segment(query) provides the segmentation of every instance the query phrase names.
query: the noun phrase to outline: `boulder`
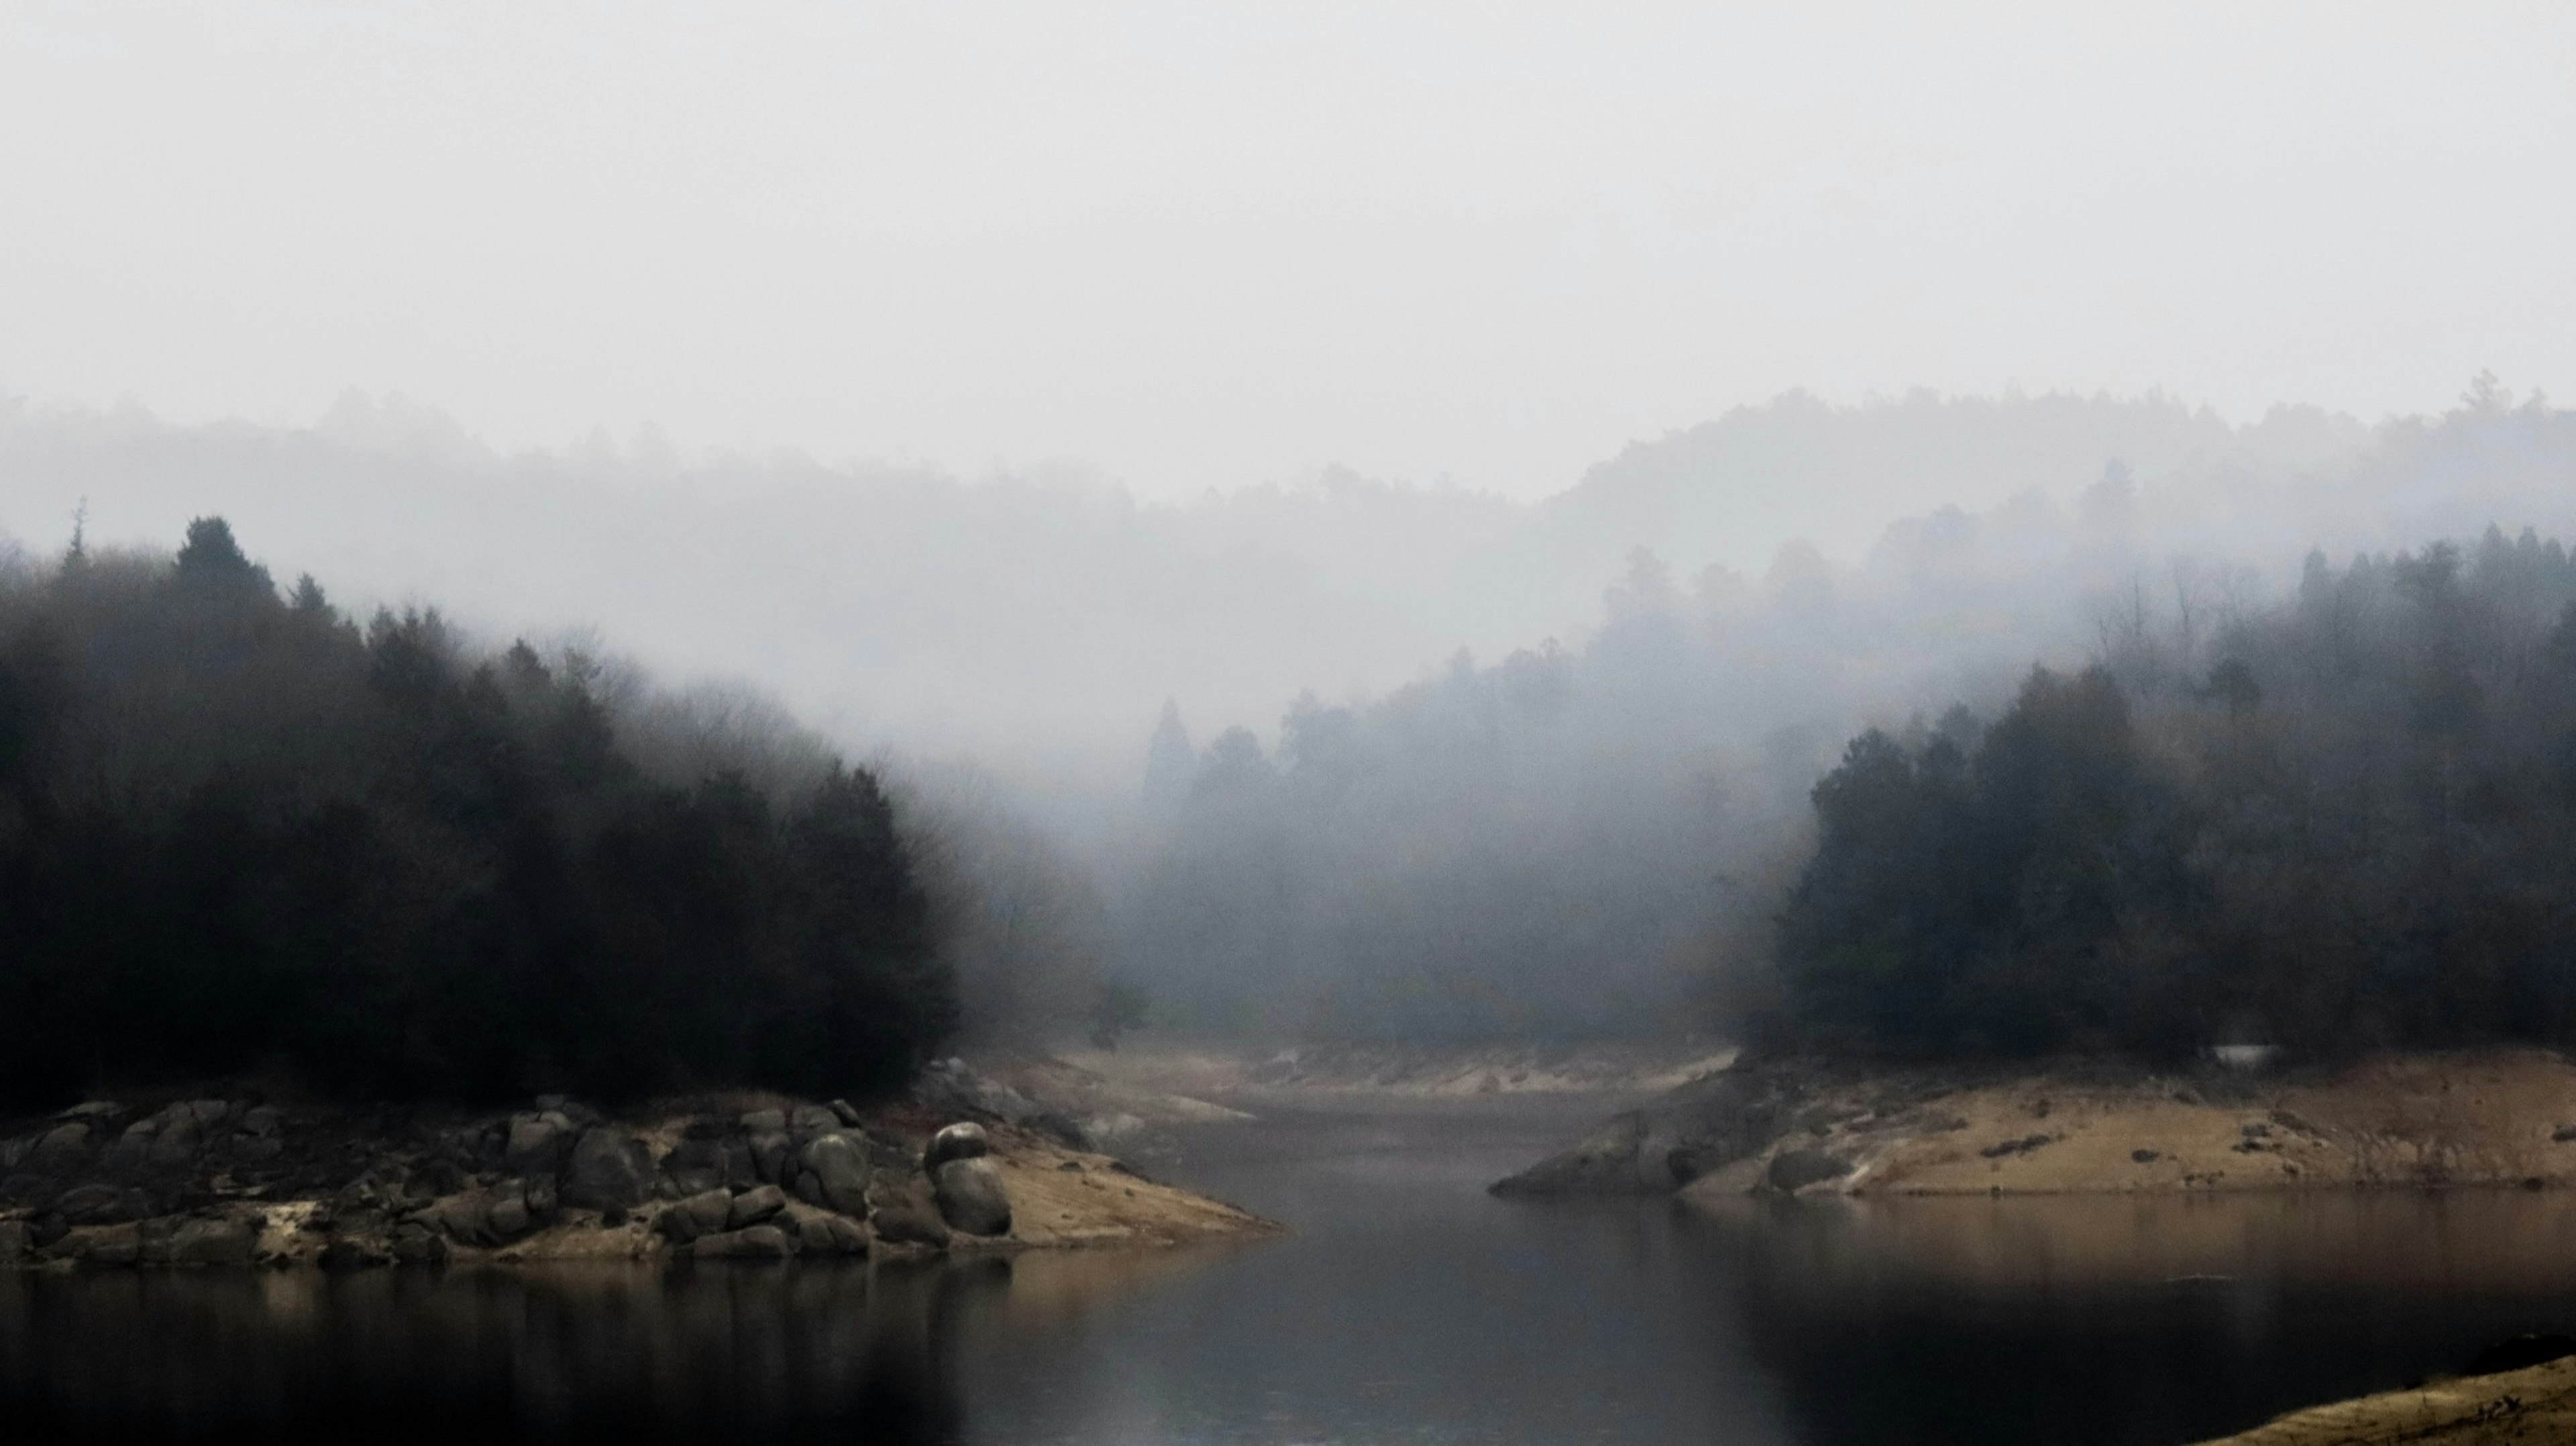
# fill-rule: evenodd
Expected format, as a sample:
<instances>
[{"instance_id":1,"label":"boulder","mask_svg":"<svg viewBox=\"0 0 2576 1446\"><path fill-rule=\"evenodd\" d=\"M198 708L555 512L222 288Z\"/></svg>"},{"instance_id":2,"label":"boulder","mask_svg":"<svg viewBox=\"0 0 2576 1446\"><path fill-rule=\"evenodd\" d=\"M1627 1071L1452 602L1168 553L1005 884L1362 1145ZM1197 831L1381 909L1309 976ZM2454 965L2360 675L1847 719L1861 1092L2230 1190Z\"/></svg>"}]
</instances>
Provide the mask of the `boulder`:
<instances>
[{"instance_id":1,"label":"boulder","mask_svg":"<svg viewBox=\"0 0 2576 1446\"><path fill-rule=\"evenodd\" d=\"M281 1134L283 1127L283 1115L276 1107L263 1105L247 1110L239 1123L240 1132L256 1138L271 1138Z\"/></svg>"},{"instance_id":2,"label":"boulder","mask_svg":"<svg viewBox=\"0 0 2576 1446\"><path fill-rule=\"evenodd\" d=\"M27 1155L27 1162L39 1171L58 1169L79 1163L88 1153L92 1130L88 1122L74 1121L53 1127L39 1137Z\"/></svg>"},{"instance_id":3,"label":"boulder","mask_svg":"<svg viewBox=\"0 0 2576 1446\"><path fill-rule=\"evenodd\" d=\"M589 1209L627 1209L641 1203L649 1195L643 1146L623 1131L599 1126L583 1133L575 1144L561 1182L560 1195L564 1205Z\"/></svg>"},{"instance_id":4,"label":"boulder","mask_svg":"<svg viewBox=\"0 0 2576 1446\"><path fill-rule=\"evenodd\" d=\"M872 1220L877 1238L891 1243L945 1249L951 1244L951 1232L940 1216L929 1180L921 1175L889 1169L873 1170L869 1198L873 1208Z\"/></svg>"},{"instance_id":5,"label":"boulder","mask_svg":"<svg viewBox=\"0 0 2576 1446\"><path fill-rule=\"evenodd\" d=\"M775 1109L746 1112L740 1116L738 1122L740 1128L746 1135L783 1134L787 1128L786 1111Z\"/></svg>"},{"instance_id":6,"label":"boulder","mask_svg":"<svg viewBox=\"0 0 2576 1446\"><path fill-rule=\"evenodd\" d=\"M131 1266L139 1262L141 1254L141 1233L137 1223L123 1223L72 1231L56 1242L49 1252L56 1258L73 1260L85 1265L108 1267Z\"/></svg>"},{"instance_id":7,"label":"boulder","mask_svg":"<svg viewBox=\"0 0 2576 1446\"><path fill-rule=\"evenodd\" d=\"M775 1185L764 1185L732 1197L726 1220L727 1229L736 1231L768 1220L786 1207L786 1195Z\"/></svg>"},{"instance_id":8,"label":"boulder","mask_svg":"<svg viewBox=\"0 0 2576 1446\"><path fill-rule=\"evenodd\" d=\"M1012 1222L1010 1201L999 1170L989 1158L979 1156L942 1162L932 1173L934 1195L941 1218L953 1229L980 1236L996 1236L1008 1233Z\"/></svg>"},{"instance_id":9,"label":"boulder","mask_svg":"<svg viewBox=\"0 0 2576 1446\"><path fill-rule=\"evenodd\" d=\"M949 1124L934 1134L924 1152L923 1165L924 1172L933 1172L941 1165L950 1161L980 1157L990 1152L989 1136L981 1125L970 1122Z\"/></svg>"},{"instance_id":10,"label":"boulder","mask_svg":"<svg viewBox=\"0 0 2576 1446\"><path fill-rule=\"evenodd\" d=\"M748 1145L758 1181L765 1183L781 1183L785 1174L791 1147L791 1138L783 1132L758 1132L749 1136Z\"/></svg>"},{"instance_id":11,"label":"boulder","mask_svg":"<svg viewBox=\"0 0 2576 1446\"><path fill-rule=\"evenodd\" d=\"M730 1179L726 1143L720 1138L692 1135L679 1141L662 1163L662 1168L681 1195L692 1195L727 1185Z\"/></svg>"},{"instance_id":12,"label":"boulder","mask_svg":"<svg viewBox=\"0 0 2576 1446\"><path fill-rule=\"evenodd\" d=\"M557 1122L562 1118L559 1114L546 1115L522 1115L513 1117L504 1145L503 1160L505 1167L516 1173L552 1172L556 1163L556 1152L564 1130Z\"/></svg>"},{"instance_id":13,"label":"boulder","mask_svg":"<svg viewBox=\"0 0 2576 1446\"><path fill-rule=\"evenodd\" d=\"M1849 1161L1820 1150L1803 1149L1785 1151L1773 1157L1768 1166L1765 1178L1771 1188L1785 1192L1794 1192L1804 1187L1844 1178L1855 1168Z\"/></svg>"},{"instance_id":14,"label":"boulder","mask_svg":"<svg viewBox=\"0 0 2576 1446\"><path fill-rule=\"evenodd\" d=\"M445 1263L449 1257L449 1248L445 1239L421 1225L407 1222L396 1229L391 1242L391 1254L396 1263L407 1265L433 1265Z\"/></svg>"},{"instance_id":15,"label":"boulder","mask_svg":"<svg viewBox=\"0 0 2576 1446\"><path fill-rule=\"evenodd\" d=\"M527 1233L533 1223L525 1198L524 1189L518 1182L505 1182L489 1196L483 1212L484 1229L494 1240L507 1241Z\"/></svg>"},{"instance_id":16,"label":"boulder","mask_svg":"<svg viewBox=\"0 0 2576 1446\"><path fill-rule=\"evenodd\" d=\"M1490 1187L1497 1195L1652 1194L1673 1192L1712 1170L1761 1152L1781 1137L1821 1083L1809 1068L1789 1062L1771 1065L1738 1065L1683 1085L1646 1106L1617 1115L1572 1147Z\"/></svg>"},{"instance_id":17,"label":"boulder","mask_svg":"<svg viewBox=\"0 0 2576 1446\"><path fill-rule=\"evenodd\" d=\"M77 1185L54 1200L52 1208L72 1226L103 1225L139 1219L150 1213L149 1202L139 1193L100 1183Z\"/></svg>"},{"instance_id":18,"label":"boulder","mask_svg":"<svg viewBox=\"0 0 2576 1446\"><path fill-rule=\"evenodd\" d=\"M815 1213L806 1215L796 1221L799 1253L810 1256L822 1255L865 1256L869 1250L867 1231L855 1222L838 1215Z\"/></svg>"},{"instance_id":19,"label":"boulder","mask_svg":"<svg viewBox=\"0 0 2576 1446\"><path fill-rule=\"evenodd\" d=\"M376 1247L373 1243L350 1237L341 1237L328 1242L316 1256L316 1264L326 1272L340 1273L390 1264L393 1258L389 1252Z\"/></svg>"},{"instance_id":20,"label":"boulder","mask_svg":"<svg viewBox=\"0 0 2576 1446\"><path fill-rule=\"evenodd\" d=\"M698 1258L755 1259L784 1259L793 1249L786 1234L774 1225L758 1224L743 1229L702 1236L693 1243L692 1251Z\"/></svg>"},{"instance_id":21,"label":"boulder","mask_svg":"<svg viewBox=\"0 0 2576 1446\"><path fill-rule=\"evenodd\" d=\"M249 1262L258 1235L248 1222L228 1219L190 1220L180 1225L170 1241L170 1261L177 1265L236 1265Z\"/></svg>"},{"instance_id":22,"label":"boulder","mask_svg":"<svg viewBox=\"0 0 2576 1446\"><path fill-rule=\"evenodd\" d=\"M869 1210L867 1188L871 1166L864 1146L844 1133L834 1132L820 1136L808 1144L803 1153L803 1167L815 1181L819 1199L815 1202L847 1215L864 1218Z\"/></svg>"},{"instance_id":23,"label":"boulder","mask_svg":"<svg viewBox=\"0 0 2576 1446\"><path fill-rule=\"evenodd\" d=\"M863 1118L857 1108L845 1099L835 1098L829 1102L828 1107L843 1126L857 1128L863 1125Z\"/></svg>"},{"instance_id":24,"label":"boulder","mask_svg":"<svg viewBox=\"0 0 2576 1446\"><path fill-rule=\"evenodd\" d=\"M825 1132L840 1128L843 1123L831 1108L819 1105L799 1105L789 1112L787 1120L787 1132L798 1141L808 1140Z\"/></svg>"},{"instance_id":25,"label":"boulder","mask_svg":"<svg viewBox=\"0 0 2576 1446\"><path fill-rule=\"evenodd\" d=\"M1017 1124L1040 1112L1034 1102L1014 1088L968 1068L961 1060L953 1059L931 1063L916 1079L912 1091L915 1101L937 1113L952 1115L978 1112Z\"/></svg>"},{"instance_id":26,"label":"boulder","mask_svg":"<svg viewBox=\"0 0 2576 1446\"><path fill-rule=\"evenodd\" d=\"M720 1186L689 1195L662 1212L655 1222L655 1230L673 1241L683 1243L724 1230L729 1220L732 1196L730 1191Z\"/></svg>"}]
</instances>

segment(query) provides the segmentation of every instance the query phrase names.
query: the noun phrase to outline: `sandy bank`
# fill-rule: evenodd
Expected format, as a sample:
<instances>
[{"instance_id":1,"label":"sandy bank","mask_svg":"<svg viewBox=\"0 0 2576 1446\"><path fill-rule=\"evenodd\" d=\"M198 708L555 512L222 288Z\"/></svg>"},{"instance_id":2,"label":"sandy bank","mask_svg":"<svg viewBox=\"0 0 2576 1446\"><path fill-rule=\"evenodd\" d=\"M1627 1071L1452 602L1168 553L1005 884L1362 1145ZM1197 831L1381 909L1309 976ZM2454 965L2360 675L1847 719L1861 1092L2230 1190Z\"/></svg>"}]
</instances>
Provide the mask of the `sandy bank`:
<instances>
[{"instance_id":1,"label":"sandy bank","mask_svg":"<svg viewBox=\"0 0 2576 1446\"><path fill-rule=\"evenodd\" d=\"M2335 1069L2250 1075L2216 1067L2165 1074L2082 1061L2013 1070L1919 1069L1861 1073L1810 1062L1776 1062L1727 1070L1611 1120L1568 1150L1497 1186L1508 1193L1635 1193L1683 1189L1702 1197L1765 1191L1856 1194L2133 1193L2378 1187L2547 1186L2576 1182L2576 1065L2551 1051L2501 1050L2382 1057Z\"/></svg>"},{"instance_id":2,"label":"sandy bank","mask_svg":"<svg viewBox=\"0 0 2576 1446\"><path fill-rule=\"evenodd\" d=\"M2209 1446L2394 1446L2398 1443L2433 1443L2437 1446L2496 1446L2576 1441L2576 1356L2521 1370L2435 1382L2421 1388L2375 1395L2302 1410Z\"/></svg>"}]
</instances>

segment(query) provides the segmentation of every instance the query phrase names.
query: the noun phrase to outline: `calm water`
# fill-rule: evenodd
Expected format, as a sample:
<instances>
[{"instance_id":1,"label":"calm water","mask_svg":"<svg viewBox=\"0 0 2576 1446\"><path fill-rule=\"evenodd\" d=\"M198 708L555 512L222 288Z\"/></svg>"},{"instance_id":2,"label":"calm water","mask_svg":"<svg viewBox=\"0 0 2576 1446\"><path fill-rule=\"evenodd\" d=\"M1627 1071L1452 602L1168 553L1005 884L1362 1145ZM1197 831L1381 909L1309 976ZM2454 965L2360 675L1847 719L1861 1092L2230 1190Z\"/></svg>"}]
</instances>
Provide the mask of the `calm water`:
<instances>
[{"instance_id":1,"label":"calm water","mask_svg":"<svg viewBox=\"0 0 2576 1446\"><path fill-rule=\"evenodd\" d=\"M2401 1383L2523 1329L2576 1330L2576 1205L2558 1195L2172 1201L1944 1201L1694 1209L1667 1201L1558 1204L1492 1201L1480 1187L1540 1151L1573 1121L1465 1110L1432 1117L1279 1119L1198 1136L1185 1178L1300 1227L1293 1241L1178 1252L1033 1256L955 1268L565 1268L429 1274L0 1276L0 1419L10 1440L120 1431L274 1440L466 1431L479 1440L587 1438L981 1443L2178 1442L2243 1426L2289 1406Z\"/></svg>"}]
</instances>

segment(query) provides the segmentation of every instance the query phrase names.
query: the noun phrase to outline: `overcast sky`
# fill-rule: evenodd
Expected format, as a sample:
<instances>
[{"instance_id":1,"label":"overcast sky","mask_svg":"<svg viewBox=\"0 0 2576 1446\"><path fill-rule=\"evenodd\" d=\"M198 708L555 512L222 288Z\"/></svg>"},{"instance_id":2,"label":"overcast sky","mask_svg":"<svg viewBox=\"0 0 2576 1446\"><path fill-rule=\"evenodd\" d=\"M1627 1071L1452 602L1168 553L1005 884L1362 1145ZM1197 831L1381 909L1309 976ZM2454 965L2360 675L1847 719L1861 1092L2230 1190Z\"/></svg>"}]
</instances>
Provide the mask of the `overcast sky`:
<instances>
[{"instance_id":1,"label":"overcast sky","mask_svg":"<svg viewBox=\"0 0 2576 1446\"><path fill-rule=\"evenodd\" d=\"M169 418L308 423L350 387L423 399L506 447L658 425L684 446L801 447L823 458L921 459L965 470L1074 460L1151 497L1293 477L1321 465L1540 496L1620 446L1801 385L1842 400L1877 392L2164 388L2242 419L2289 398L2375 415L2442 407L2476 370L2576 397L2576 7L2539 5L1536 6L953 4L0 4L0 393L99 405L129 394Z\"/></svg>"}]
</instances>

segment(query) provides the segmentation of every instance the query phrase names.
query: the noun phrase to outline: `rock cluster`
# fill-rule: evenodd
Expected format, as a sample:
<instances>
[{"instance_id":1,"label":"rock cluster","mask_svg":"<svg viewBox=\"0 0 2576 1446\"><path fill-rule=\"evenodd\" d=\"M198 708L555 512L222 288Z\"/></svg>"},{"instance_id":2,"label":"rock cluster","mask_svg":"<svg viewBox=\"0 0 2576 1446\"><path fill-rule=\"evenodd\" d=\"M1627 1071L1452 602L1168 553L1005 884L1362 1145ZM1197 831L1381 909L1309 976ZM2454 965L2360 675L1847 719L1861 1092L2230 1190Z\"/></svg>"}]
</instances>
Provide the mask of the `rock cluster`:
<instances>
[{"instance_id":1,"label":"rock cluster","mask_svg":"<svg viewBox=\"0 0 2576 1446\"><path fill-rule=\"evenodd\" d=\"M695 1259L773 1259L795 1256L866 1257L874 1248L946 1249L963 1237L1007 1236L1011 1203L979 1125L951 1125L915 1160L920 1135L878 1130L848 1102L799 1103L738 1113L695 1112L638 1125L560 1096L540 1096L531 1109L499 1117L463 1118L304 1112L244 1101L192 1098L140 1113L108 1100L81 1104L0 1143L0 1266L312 1263L332 1269L441 1262L465 1254L682 1254Z\"/></svg>"}]
</instances>

